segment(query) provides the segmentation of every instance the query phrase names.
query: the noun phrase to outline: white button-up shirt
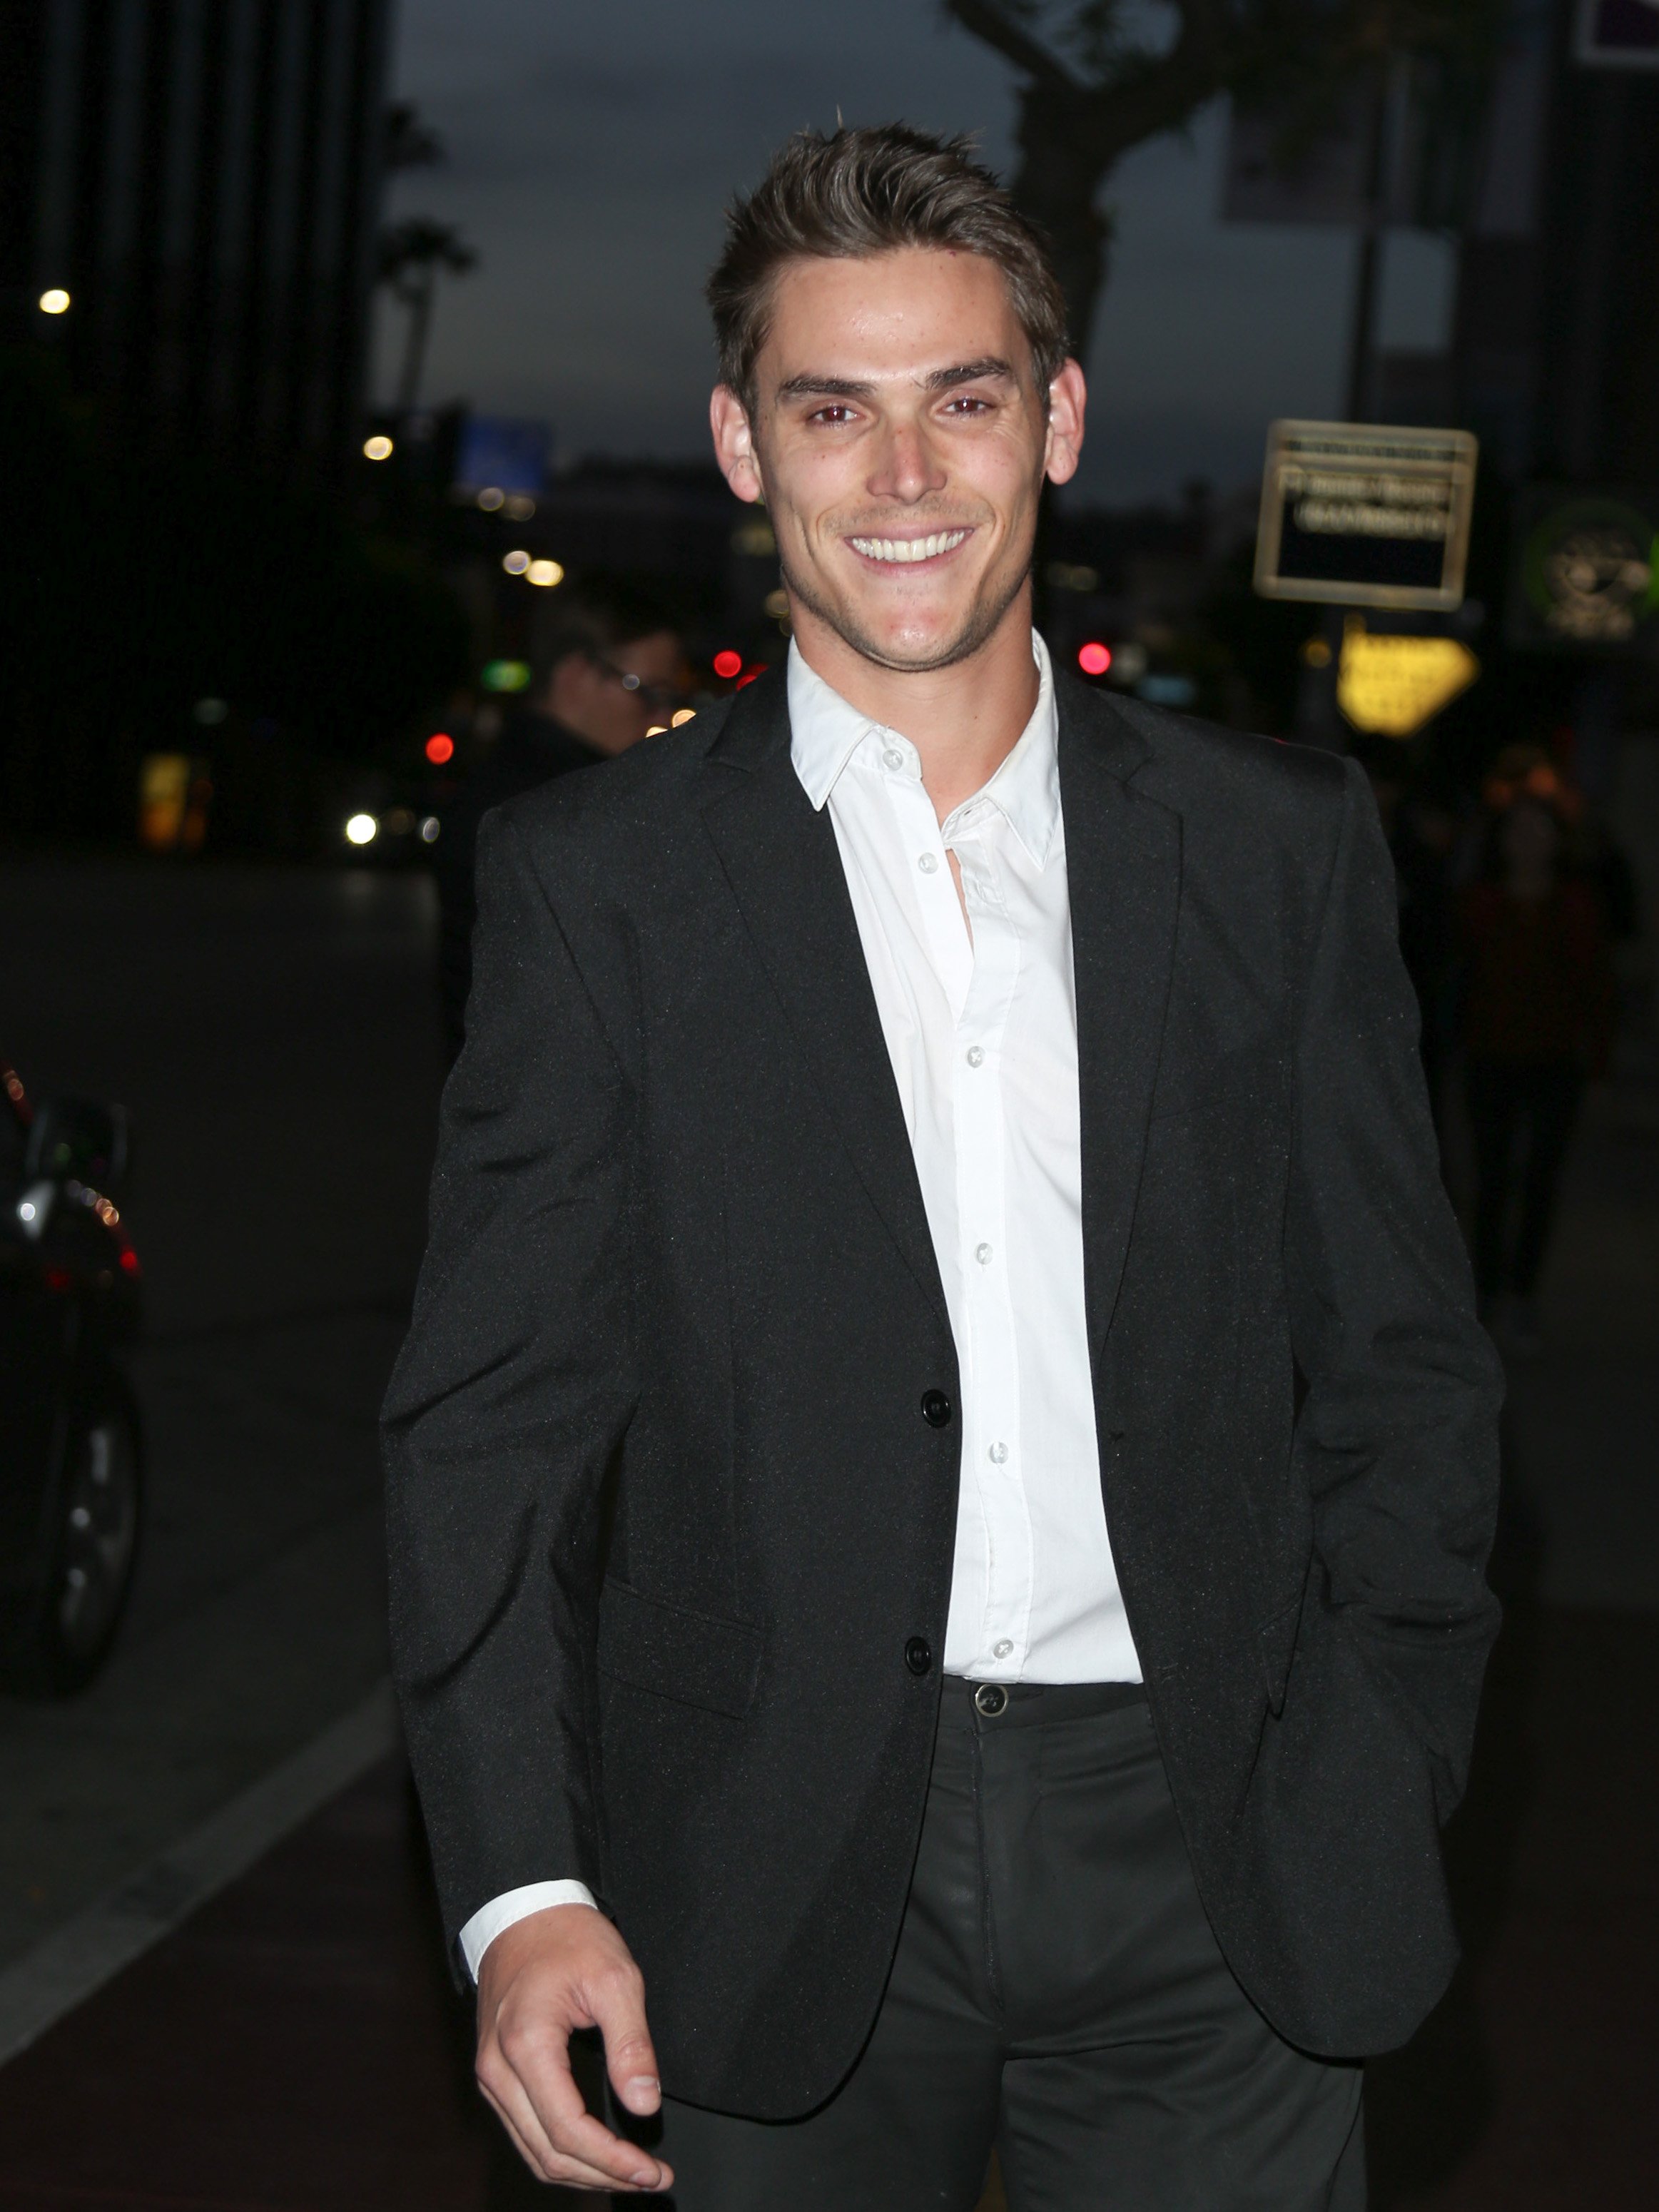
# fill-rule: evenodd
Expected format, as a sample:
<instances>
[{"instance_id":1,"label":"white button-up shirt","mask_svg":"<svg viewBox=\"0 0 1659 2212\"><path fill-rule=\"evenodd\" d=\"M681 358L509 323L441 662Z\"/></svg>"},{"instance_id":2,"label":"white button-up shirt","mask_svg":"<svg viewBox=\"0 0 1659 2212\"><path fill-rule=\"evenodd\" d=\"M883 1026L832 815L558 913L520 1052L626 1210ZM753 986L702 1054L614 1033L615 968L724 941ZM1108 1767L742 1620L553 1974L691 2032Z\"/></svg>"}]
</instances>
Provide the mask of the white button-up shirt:
<instances>
[{"instance_id":1,"label":"white button-up shirt","mask_svg":"<svg viewBox=\"0 0 1659 2212\"><path fill-rule=\"evenodd\" d=\"M976 1680L1055 1683L1140 1680L1141 1673L1118 1586L1104 1516L1085 1309L1076 1006L1054 702L1048 651L1034 632L1040 696L1024 732L987 785L939 823L923 785L917 750L902 735L869 721L812 671L792 645L787 677L793 767L813 806L830 813L903 1112L957 1351L963 1448L944 1669ZM579 1881L536 1882L492 1900L461 1929L460 1944L473 1973L492 1937L518 1919L550 1905L594 1900ZM961 870L959 901L948 856Z\"/></svg>"},{"instance_id":2,"label":"white button-up shirt","mask_svg":"<svg viewBox=\"0 0 1659 2212\"><path fill-rule=\"evenodd\" d=\"M1140 1680L1105 1524L1085 1310L1076 1011L1054 700L1046 647L1034 634L1040 696L1023 735L988 784L939 823L911 742L860 714L791 650L788 680L793 763L810 799L830 812L901 1101L958 1353L963 1454L944 1668L976 1680L1057 1683ZM961 870L959 900L948 856Z\"/></svg>"}]
</instances>

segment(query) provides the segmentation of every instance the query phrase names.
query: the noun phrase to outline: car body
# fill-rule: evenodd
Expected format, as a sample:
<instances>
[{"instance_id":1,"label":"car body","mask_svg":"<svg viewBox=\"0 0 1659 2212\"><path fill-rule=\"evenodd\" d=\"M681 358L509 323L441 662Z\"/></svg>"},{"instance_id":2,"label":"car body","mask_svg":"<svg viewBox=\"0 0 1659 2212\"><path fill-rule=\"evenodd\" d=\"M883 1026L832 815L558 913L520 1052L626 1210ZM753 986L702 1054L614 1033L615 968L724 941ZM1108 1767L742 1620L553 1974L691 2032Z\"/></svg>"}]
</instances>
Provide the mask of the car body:
<instances>
[{"instance_id":1,"label":"car body","mask_svg":"<svg viewBox=\"0 0 1659 2212\"><path fill-rule=\"evenodd\" d=\"M141 1323L141 1268L116 1202L126 1167L127 1130L121 1109L67 1098L33 1105L16 1072L0 1061L0 1678L7 1687L51 1694L74 1691L89 1680L110 1650L132 1581L142 1516L142 1441L137 1408L118 1356Z\"/></svg>"}]
</instances>

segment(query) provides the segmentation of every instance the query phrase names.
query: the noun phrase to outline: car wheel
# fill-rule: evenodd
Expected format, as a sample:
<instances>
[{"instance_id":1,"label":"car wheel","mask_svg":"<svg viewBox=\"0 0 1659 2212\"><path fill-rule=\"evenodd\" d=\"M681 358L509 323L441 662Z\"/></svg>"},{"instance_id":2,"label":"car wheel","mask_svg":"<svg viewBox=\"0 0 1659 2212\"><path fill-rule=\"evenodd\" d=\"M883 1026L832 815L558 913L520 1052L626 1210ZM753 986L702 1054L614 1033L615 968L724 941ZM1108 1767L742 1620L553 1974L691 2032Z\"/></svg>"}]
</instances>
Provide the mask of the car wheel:
<instances>
[{"instance_id":1,"label":"car wheel","mask_svg":"<svg viewBox=\"0 0 1659 2212\"><path fill-rule=\"evenodd\" d=\"M124 1392L115 1386L74 1420L55 1503L48 1574L37 1601L21 1657L23 1686L52 1694L69 1694L88 1683L108 1655L130 1593L137 1559L143 1504L141 1459L137 1418Z\"/></svg>"}]
</instances>

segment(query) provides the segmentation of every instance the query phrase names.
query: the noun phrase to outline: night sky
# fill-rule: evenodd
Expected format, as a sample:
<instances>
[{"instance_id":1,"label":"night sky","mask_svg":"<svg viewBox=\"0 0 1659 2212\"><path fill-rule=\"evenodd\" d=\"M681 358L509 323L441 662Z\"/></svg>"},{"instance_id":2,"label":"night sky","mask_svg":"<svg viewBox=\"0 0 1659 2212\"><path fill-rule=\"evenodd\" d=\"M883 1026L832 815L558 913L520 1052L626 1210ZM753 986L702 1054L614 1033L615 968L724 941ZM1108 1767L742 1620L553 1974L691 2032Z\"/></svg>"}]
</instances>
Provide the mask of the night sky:
<instances>
[{"instance_id":1,"label":"night sky","mask_svg":"<svg viewBox=\"0 0 1659 2212\"><path fill-rule=\"evenodd\" d=\"M422 398L552 419L560 454L703 454L712 355L701 283L718 249L725 198L757 177L774 146L796 127L902 118L928 128L973 131L994 167L1007 166L1016 81L1004 62L943 21L934 0L838 0L832 8L782 0L400 0L394 84L444 136L448 161L396 180L391 212L435 214L459 225L483 257L478 270L444 289ZM1115 265L1091 348L1090 440L1076 495L1115 502L1166 495L1196 474L1228 490L1256 477L1266 424L1274 415L1326 415L1340 404L1353 246L1341 232L1225 226L1217 219L1225 115L1217 107L1200 117L1190 137L1155 141L1121 167L1104 195L1119 222ZM1400 237L1390 248L1384 342L1420 345L1437 341L1446 308L1444 249L1426 238ZM380 389L389 392L398 321L381 305Z\"/></svg>"}]
</instances>

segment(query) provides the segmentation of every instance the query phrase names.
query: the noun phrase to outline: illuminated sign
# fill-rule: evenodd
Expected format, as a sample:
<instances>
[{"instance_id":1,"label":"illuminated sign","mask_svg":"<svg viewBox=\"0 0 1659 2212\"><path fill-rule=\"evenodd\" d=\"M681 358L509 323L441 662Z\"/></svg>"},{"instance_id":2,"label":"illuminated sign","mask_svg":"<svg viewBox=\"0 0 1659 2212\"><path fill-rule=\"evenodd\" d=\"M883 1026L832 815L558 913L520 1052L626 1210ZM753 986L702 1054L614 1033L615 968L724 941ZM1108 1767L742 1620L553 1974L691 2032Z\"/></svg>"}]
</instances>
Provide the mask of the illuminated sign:
<instances>
[{"instance_id":1,"label":"illuminated sign","mask_svg":"<svg viewBox=\"0 0 1659 2212\"><path fill-rule=\"evenodd\" d=\"M1270 427L1257 543L1255 587L1264 597L1400 609L1452 611L1462 603L1478 446L1467 432L1279 420Z\"/></svg>"},{"instance_id":2,"label":"illuminated sign","mask_svg":"<svg viewBox=\"0 0 1659 2212\"><path fill-rule=\"evenodd\" d=\"M1453 637L1371 633L1358 616L1346 621L1339 665L1337 697L1340 710L1353 726L1366 732L1402 739L1412 736L1472 684L1480 674L1480 662L1468 647Z\"/></svg>"},{"instance_id":3,"label":"illuminated sign","mask_svg":"<svg viewBox=\"0 0 1659 2212\"><path fill-rule=\"evenodd\" d=\"M1659 492L1583 492L1533 487L1522 500L1517 532L1518 559L1509 605L1509 633L1512 642L1522 646L1588 650L1621 649L1659 636Z\"/></svg>"},{"instance_id":4,"label":"illuminated sign","mask_svg":"<svg viewBox=\"0 0 1659 2212\"><path fill-rule=\"evenodd\" d=\"M1659 0L1580 0L1574 55L1582 65L1632 70L1659 70Z\"/></svg>"}]
</instances>

